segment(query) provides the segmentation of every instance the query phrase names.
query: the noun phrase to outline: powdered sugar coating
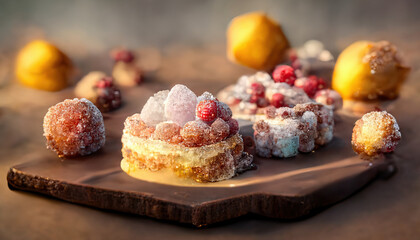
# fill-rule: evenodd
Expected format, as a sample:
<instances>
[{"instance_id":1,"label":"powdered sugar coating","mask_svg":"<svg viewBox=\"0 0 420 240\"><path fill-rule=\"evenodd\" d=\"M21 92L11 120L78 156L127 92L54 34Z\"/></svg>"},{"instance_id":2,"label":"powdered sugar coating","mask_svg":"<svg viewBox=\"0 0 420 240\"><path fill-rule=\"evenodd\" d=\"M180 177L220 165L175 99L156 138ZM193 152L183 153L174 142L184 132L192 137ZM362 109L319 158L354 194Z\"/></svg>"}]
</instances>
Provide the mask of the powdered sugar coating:
<instances>
[{"instance_id":1,"label":"powdered sugar coating","mask_svg":"<svg viewBox=\"0 0 420 240\"><path fill-rule=\"evenodd\" d=\"M164 104L164 111L166 119L174 122L178 124L179 126L183 127L186 123L195 119L195 114L197 102L197 96L189 89L185 85L176 84L170 91L166 100Z\"/></svg>"},{"instance_id":2,"label":"powdered sugar coating","mask_svg":"<svg viewBox=\"0 0 420 240\"><path fill-rule=\"evenodd\" d=\"M165 121L166 121L165 110L164 104L166 99L167 99L169 94L169 90L163 90L165 91L160 91L155 94L151 97L148 100L141 111L140 115L142 120L148 125L151 126L155 126L159 123Z\"/></svg>"},{"instance_id":3,"label":"powdered sugar coating","mask_svg":"<svg viewBox=\"0 0 420 240\"><path fill-rule=\"evenodd\" d=\"M191 121L187 122L183 128L181 129L180 133L183 139L184 139L183 144L188 147L197 147L202 146L208 144L210 132L210 126L201 120L194 120L196 121Z\"/></svg>"},{"instance_id":4,"label":"powdered sugar coating","mask_svg":"<svg viewBox=\"0 0 420 240\"><path fill-rule=\"evenodd\" d=\"M183 141L182 137L180 136L180 132L181 128L176 123L170 122L162 122L158 124L157 123L154 133L153 132L152 138L157 140L168 141L166 142L177 144Z\"/></svg>"},{"instance_id":5,"label":"powdered sugar coating","mask_svg":"<svg viewBox=\"0 0 420 240\"><path fill-rule=\"evenodd\" d=\"M356 153L369 156L374 156L381 153L385 153L394 151L395 147L399 142L401 138L401 133L399 130L399 126L395 118L390 114L385 111L380 112L376 111L365 114L361 119L357 120L353 129L352 139L352 143L353 149Z\"/></svg>"},{"instance_id":6,"label":"powdered sugar coating","mask_svg":"<svg viewBox=\"0 0 420 240\"><path fill-rule=\"evenodd\" d=\"M50 107L46 115L45 115L43 124L44 134L47 140L47 148L56 152L59 157L70 157L88 155L100 149L105 143L105 129L102 115L98 108L93 103L86 99L78 99L76 98L71 100L69 99L59 103L54 106Z\"/></svg>"},{"instance_id":7,"label":"powdered sugar coating","mask_svg":"<svg viewBox=\"0 0 420 240\"><path fill-rule=\"evenodd\" d=\"M211 143L215 143L221 141L225 139L229 136L230 130L229 126L223 119L219 118L217 118L211 125L211 127L209 137Z\"/></svg>"},{"instance_id":8,"label":"powdered sugar coating","mask_svg":"<svg viewBox=\"0 0 420 240\"><path fill-rule=\"evenodd\" d=\"M312 103L298 104L294 108L284 107L276 109L268 108L266 112L269 116L266 120L257 121L253 126L254 130L254 136L256 143L257 154L263 157L268 157L272 156L281 157L290 157L294 156L299 152L311 152L317 145L320 146L325 144L332 140L334 123L333 118L333 113L331 108L322 104L310 102Z\"/></svg>"},{"instance_id":9,"label":"powdered sugar coating","mask_svg":"<svg viewBox=\"0 0 420 240\"><path fill-rule=\"evenodd\" d=\"M201 95L198 97L197 96L197 101L198 103L204 100L216 100L216 98L210 93L206 91L207 92L205 92Z\"/></svg>"}]
</instances>

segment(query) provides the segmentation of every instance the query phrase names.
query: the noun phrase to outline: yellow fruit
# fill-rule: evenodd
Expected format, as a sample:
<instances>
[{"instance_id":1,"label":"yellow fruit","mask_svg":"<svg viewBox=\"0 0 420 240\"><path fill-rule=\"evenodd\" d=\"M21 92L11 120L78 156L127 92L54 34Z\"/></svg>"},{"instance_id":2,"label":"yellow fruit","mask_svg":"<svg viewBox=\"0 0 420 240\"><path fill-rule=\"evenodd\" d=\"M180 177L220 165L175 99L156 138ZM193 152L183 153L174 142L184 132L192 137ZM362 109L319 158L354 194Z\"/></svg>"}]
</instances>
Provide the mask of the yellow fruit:
<instances>
[{"instance_id":1,"label":"yellow fruit","mask_svg":"<svg viewBox=\"0 0 420 240\"><path fill-rule=\"evenodd\" d=\"M21 49L17 57L15 73L20 82L25 86L48 91L58 91L68 86L70 77L72 73L72 64L69 58L56 47L47 42L39 40L36 40L31 42Z\"/></svg>"},{"instance_id":2,"label":"yellow fruit","mask_svg":"<svg viewBox=\"0 0 420 240\"><path fill-rule=\"evenodd\" d=\"M334 69L332 84L332 88L341 94L344 99L364 100L393 99L398 97L401 86L411 69L403 65L397 53L396 47L387 41L374 42L364 41L358 41L347 47L340 55Z\"/></svg>"},{"instance_id":3,"label":"yellow fruit","mask_svg":"<svg viewBox=\"0 0 420 240\"><path fill-rule=\"evenodd\" d=\"M284 59L286 51L289 47L289 43L282 30L280 25L261 12L252 12L235 17L235 18L231 21L227 31L227 56L231 61L259 70L271 70Z\"/></svg>"}]
</instances>

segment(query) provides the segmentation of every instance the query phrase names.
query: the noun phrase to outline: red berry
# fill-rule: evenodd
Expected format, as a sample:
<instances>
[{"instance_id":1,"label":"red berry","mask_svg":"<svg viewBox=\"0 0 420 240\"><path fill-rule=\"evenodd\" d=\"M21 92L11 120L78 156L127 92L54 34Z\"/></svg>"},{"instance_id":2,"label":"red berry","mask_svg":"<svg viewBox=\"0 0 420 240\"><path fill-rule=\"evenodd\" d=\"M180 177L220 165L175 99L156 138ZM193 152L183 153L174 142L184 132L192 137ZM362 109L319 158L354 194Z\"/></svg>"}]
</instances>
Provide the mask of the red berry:
<instances>
[{"instance_id":1,"label":"red berry","mask_svg":"<svg viewBox=\"0 0 420 240\"><path fill-rule=\"evenodd\" d=\"M105 88L112 87L113 85L113 81L112 77L105 77L103 78L96 83L96 87L101 88Z\"/></svg>"},{"instance_id":2,"label":"red berry","mask_svg":"<svg viewBox=\"0 0 420 240\"><path fill-rule=\"evenodd\" d=\"M287 65L280 65L276 67L272 74L272 76L275 82L284 82L292 86L294 85L294 81L296 80L296 76L293 68Z\"/></svg>"},{"instance_id":3,"label":"red berry","mask_svg":"<svg viewBox=\"0 0 420 240\"><path fill-rule=\"evenodd\" d=\"M265 96L265 88L261 83L255 82L256 83L252 83L251 86L252 95L257 95L255 96L261 97Z\"/></svg>"},{"instance_id":4,"label":"red berry","mask_svg":"<svg viewBox=\"0 0 420 240\"><path fill-rule=\"evenodd\" d=\"M289 54L289 58L291 62L293 62L298 59L298 57L296 51L290 51Z\"/></svg>"},{"instance_id":5,"label":"red berry","mask_svg":"<svg viewBox=\"0 0 420 240\"><path fill-rule=\"evenodd\" d=\"M272 97L271 104L272 105L277 108L285 106L284 105L284 95L280 93L274 93Z\"/></svg>"},{"instance_id":6,"label":"red berry","mask_svg":"<svg viewBox=\"0 0 420 240\"><path fill-rule=\"evenodd\" d=\"M229 131L229 136L233 136L235 134L239 131L239 125L237 121L238 120L236 120L232 118L228 120L227 123L229 125L230 133Z\"/></svg>"},{"instance_id":7,"label":"red berry","mask_svg":"<svg viewBox=\"0 0 420 240\"><path fill-rule=\"evenodd\" d=\"M311 98L313 98L315 94L318 89L318 82L317 80L313 78L309 78L309 80L304 83L303 88L303 89L307 95Z\"/></svg>"},{"instance_id":8,"label":"red berry","mask_svg":"<svg viewBox=\"0 0 420 240\"><path fill-rule=\"evenodd\" d=\"M226 121L230 119L232 116L232 112L228 105L222 102L217 102L217 113L218 117Z\"/></svg>"},{"instance_id":9,"label":"red berry","mask_svg":"<svg viewBox=\"0 0 420 240\"><path fill-rule=\"evenodd\" d=\"M199 103L196 108L196 113L197 117L206 122L211 122L217 118L217 115L218 109L216 101L212 100L204 100L200 102Z\"/></svg>"},{"instance_id":10,"label":"red berry","mask_svg":"<svg viewBox=\"0 0 420 240\"><path fill-rule=\"evenodd\" d=\"M296 70L297 69L301 69L302 66L299 60L297 59L291 62L293 63L291 64L294 69Z\"/></svg>"},{"instance_id":11,"label":"red berry","mask_svg":"<svg viewBox=\"0 0 420 240\"><path fill-rule=\"evenodd\" d=\"M256 95L252 95L250 99L250 103L257 103L259 98L260 98L260 97Z\"/></svg>"},{"instance_id":12,"label":"red berry","mask_svg":"<svg viewBox=\"0 0 420 240\"><path fill-rule=\"evenodd\" d=\"M134 55L131 51L125 50L116 50L112 55L115 61L122 61L128 63L132 62L134 59Z\"/></svg>"},{"instance_id":13,"label":"red berry","mask_svg":"<svg viewBox=\"0 0 420 240\"><path fill-rule=\"evenodd\" d=\"M323 78L318 78L318 90L321 90L326 88L326 83Z\"/></svg>"},{"instance_id":14,"label":"red berry","mask_svg":"<svg viewBox=\"0 0 420 240\"><path fill-rule=\"evenodd\" d=\"M268 100L264 97L262 97L258 99L256 103L257 103L257 107L262 108L267 107L269 104Z\"/></svg>"}]
</instances>

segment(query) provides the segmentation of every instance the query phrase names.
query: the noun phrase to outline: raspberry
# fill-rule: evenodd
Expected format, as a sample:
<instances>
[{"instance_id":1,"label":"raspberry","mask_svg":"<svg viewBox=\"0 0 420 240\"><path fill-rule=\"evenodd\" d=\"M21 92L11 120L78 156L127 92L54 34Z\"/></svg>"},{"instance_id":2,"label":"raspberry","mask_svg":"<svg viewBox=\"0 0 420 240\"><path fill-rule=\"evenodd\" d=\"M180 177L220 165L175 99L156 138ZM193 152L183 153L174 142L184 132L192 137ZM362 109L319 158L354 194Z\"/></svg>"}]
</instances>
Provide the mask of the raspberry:
<instances>
[{"instance_id":1,"label":"raspberry","mask_svg":"<svg viewBox=\"0 0 420 240\"><path fill-rule=\"evenodd\" d=\"M229 125L230 132L229 130L229 136L233 136L235 134L239 131L239 125L237 121L238 120L236 120L232 118L231 119L230 118L228 122L227 120L227 124Z\"/></svg>"},{"instance_id":2,"label":"raspberry","mask_svg":"<svg viewBox=\"0 0 420 240\"><path fill-rule=\"evenodd\" d=\"M222 102L217 102L217 116L222 119L226 121L229 120L232 116L232 112L228 105Z\"/></svg>"},{"instance_id":3,"label":"raspberry","mask_svg":"<svg viewBox=\"0 0 420 240\"><path fill-rule=\"evenodd\" d=\"M265 88L261 83L257 82L253 83L252 82L250 89L251 87L251 94L254 95L258 96L259 97L264 97L265 95Z\"/></svg>"},{"instance_id":4,"label":"raspberry","mask_svg":"<svg viewBox=\"0 0 420 240\"><path fill-rule=\"evenodd\" d=\"M272 95L271 106L272 104L275 108L279 108L284 106L285 105L284 102L284 95L280 93L276 93Z\"/></svg>"},{"instance_id":5,"label":"raspberry","mask_svg":"<svg viewBox=\"0 0 420 240\"><path fill-rule=\"evenodd\" d=\"M225 139L229 135L230 131L229 126L223 119L219 118L212 123L210 131L210 141L213 143L219 142Z\"/></svg>"},{"instance_id":6,"label":"raspberry","mask_svg":"<svg viewBox=\"0 0 420 240\"><path fill-rule=\"evenodd\" d=\"M196 113L197 117L206 122L210 122L214 121L217 117L218 108L217 105L216 101L212 100L204 100L200 102L199 102L196 108Z\"/></svg>"},{"instance_id":7,"label":"raspberry","mask_svg":"<svg viewBox=\"0 0 420 240\"><path fill-rule=\"evenodd\" d=\"M188 147L197 147L202 146L207 144L209 139L210 127L204 122L200 120L196 120L194 121L190 121L186 123L182 129L181 128L180 134L184 140L183 144Z\"/></svg>"},{"instance_id":8,"label":"raspberry","mask_svg":"<svg viewBox=\"0 0 420 240\"><path fill-rule=\"evenodd\" d=\"M284 82L292 86L293 86L296 79L296 76L293 68L287 65L280 65L276 67L272 74L272 76L275 82Z\"/></svg>"},{"instance_id":9,"label":"raspberry","mask_svg":"<svg viewBox=\"0 0 420 240\"><path fill-rule=\"evenodd\" d=\"M115 61L122 61L128 63L132 62L134 59L135 58L133 53L132 52L128 50L123 49L121 50L117 50L111 53L112 57Z\"/></svg>"}]
</instances>

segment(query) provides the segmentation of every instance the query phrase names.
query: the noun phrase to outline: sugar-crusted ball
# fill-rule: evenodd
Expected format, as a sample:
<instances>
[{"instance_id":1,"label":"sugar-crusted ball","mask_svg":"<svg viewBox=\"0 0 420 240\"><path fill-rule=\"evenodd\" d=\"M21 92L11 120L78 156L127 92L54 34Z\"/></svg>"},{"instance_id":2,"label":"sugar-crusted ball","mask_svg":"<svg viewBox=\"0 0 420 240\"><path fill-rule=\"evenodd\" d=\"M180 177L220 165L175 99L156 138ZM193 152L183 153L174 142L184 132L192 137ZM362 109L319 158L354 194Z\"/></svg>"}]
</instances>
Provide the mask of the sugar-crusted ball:
<instances>
[{"instance_id":1,"label":"sugar-crusted ball","mask_svg":"<svg viewBox=\"0 0 420 240\"><path fill-rule=\"evenodd\" d=\"M361 119L357 120L353 129L352 140L352 145L353 149L356 153L365 155L370 156L374 156L381 153L385 153L394 151L395 147L399 142L401 138L401 133L397 122L395 118L390 114L385 111L380 112L376 111L365 114Z\"/></svg>"},{"instance_id":2,"label":"sugar-crusted ball","mask_svg":"<svg viewBox=\"0 0 420 240\"><path fill-rule=\"evenodd\" d=\"M44 130L44 135L47 140L47 147L57 153L59 157L70 157L88 155L100 149L105 143L105 129L102 115L98 108L93 103L86 99L78 99L76 98L72 100L68 99L55 105L55 106L50 107L44 118L43 126Z\"/></svg>"}]
</instances>

